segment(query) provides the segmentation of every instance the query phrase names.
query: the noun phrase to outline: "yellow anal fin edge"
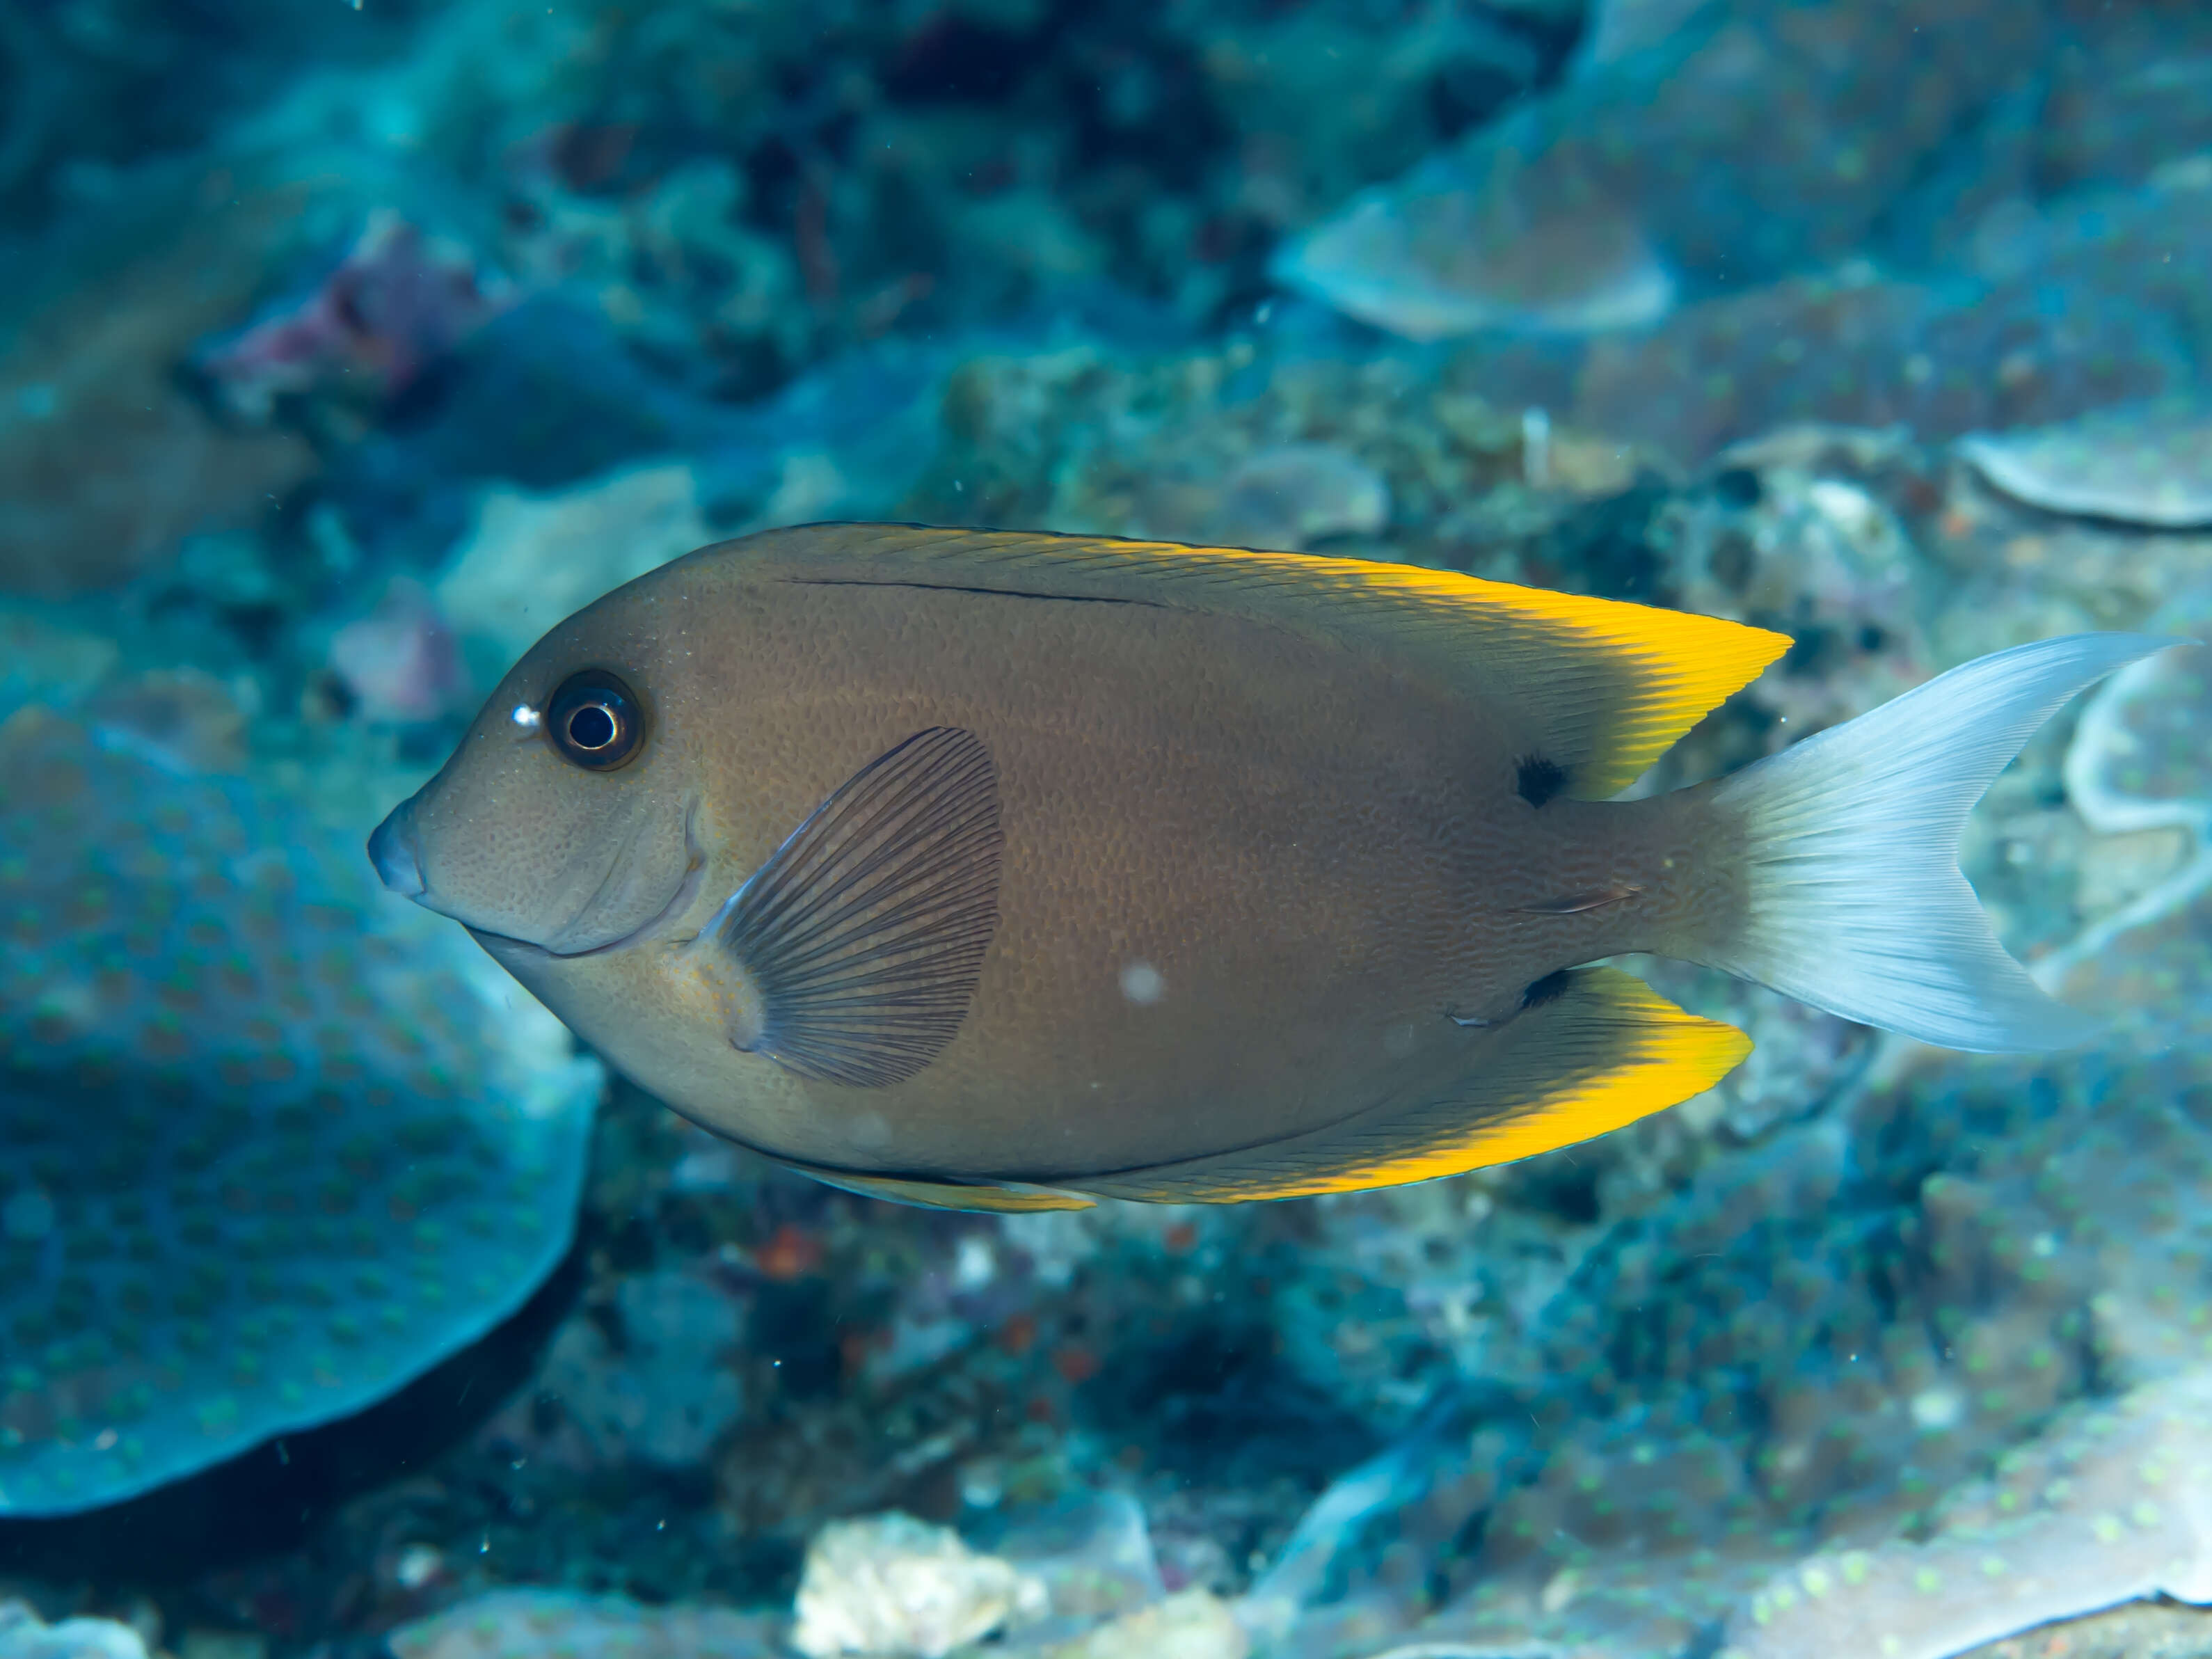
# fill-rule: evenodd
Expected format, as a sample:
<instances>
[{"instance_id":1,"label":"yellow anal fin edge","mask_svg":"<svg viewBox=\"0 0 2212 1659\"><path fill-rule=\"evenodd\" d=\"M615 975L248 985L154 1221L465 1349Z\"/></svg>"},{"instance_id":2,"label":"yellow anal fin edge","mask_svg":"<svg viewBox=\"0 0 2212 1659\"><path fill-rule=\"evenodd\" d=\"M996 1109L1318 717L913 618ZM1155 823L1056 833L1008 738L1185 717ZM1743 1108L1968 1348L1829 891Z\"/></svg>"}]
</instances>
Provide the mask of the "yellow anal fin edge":
<instances>
[{"instance_id":1,"label":"yellow anal fin edge","mask_svg":"<svg viewBox=\"0 0 2212 1659\"><path fill-rule=\"evenodd\" d=\"M1492 1032L1471 1033L1471 1071L1467 1084L1446 1099L1412 1108L1384 1107L1275 1144L1109 1176L1081 1178L1082 1190L1103 1196L1159 1202L1234 1202L1364 1190L1456 1175L1592 1139L1693 1097L1716 1084L1750 1053L1752 1042L1737 1028L1690 1014L1618 969L1597 966L1569 973L1564 991Z\"/></svg>"},{"instance_id":2,"label":"yellow anal fin edge","mask_svg":"<svg viewBox=\"0 0 2212 1659\"><path fill-rule=\"evenodd\" d=\"M965 1212L1012 1213L1095 1208L1094 1200L1079 1194L1041 1187L956 1183L897 1177L864 1176L781 1161L788 1169L827 1185L864 1196L914 1206Z\"/></svg>"},{"instance_id":3,"label":"yellow anal fin edge","mask_svg":"<svg viewBox=\"0 0 2212 1659\"><path fill-rule=\"evenodd\" d=\"M1701 716L1756 677L1791 644L1788 636L1721 618L1488 580L1448 570L1291 553L1084 536L838 523L775 530L706 550L693 557L738 559L775 580L903 584L1072 599L1136 600L1182 610L1257 618L1381 658L1482 708L1516 740L1563 768L1570 796L1604 799L1628 786Z\"/></svg>"}]
</instances>

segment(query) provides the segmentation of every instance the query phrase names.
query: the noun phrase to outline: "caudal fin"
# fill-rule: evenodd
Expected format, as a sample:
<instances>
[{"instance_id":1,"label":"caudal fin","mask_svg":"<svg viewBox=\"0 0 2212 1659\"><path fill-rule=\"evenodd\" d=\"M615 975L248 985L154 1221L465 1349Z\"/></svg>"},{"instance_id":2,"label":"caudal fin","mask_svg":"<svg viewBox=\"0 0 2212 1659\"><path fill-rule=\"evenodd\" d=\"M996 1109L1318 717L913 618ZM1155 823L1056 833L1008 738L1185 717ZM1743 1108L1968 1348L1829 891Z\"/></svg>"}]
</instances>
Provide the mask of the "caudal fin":
<instances>
[{"instance_id":1,"label":"caudal fin","mask_svg":"<svg viewBox=\"0 0 2212 1659\"><path fill-rule=\"evenodd\" d=\"M2087 1039L2097 1022L2050 999L2002 947L1957 863L1959 837L1969 811L2039 726L2074 695L2118 667L2179 641L2106 632L2065 636L2020 646L1966 664L1850 722L1827 730L1721 781L1711 799L1743 827L1747 877L1742 923L1735 939L1707 944L1701 959L1836 1014L1953 1048L1984 1052L2059 1048Z\"/></svg>"}]
</instances>

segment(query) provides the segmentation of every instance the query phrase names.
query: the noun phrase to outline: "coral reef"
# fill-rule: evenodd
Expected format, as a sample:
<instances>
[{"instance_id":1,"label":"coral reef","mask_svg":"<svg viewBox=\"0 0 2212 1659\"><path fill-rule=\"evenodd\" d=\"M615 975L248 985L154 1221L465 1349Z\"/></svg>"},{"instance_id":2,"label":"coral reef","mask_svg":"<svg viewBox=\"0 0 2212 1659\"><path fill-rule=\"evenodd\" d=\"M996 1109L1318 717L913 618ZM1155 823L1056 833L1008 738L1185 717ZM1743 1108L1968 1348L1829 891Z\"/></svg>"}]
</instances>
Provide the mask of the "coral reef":
<instances>
[{"instance_id":1,"label":"coral reef","mask_svg":"<svg viewBox=\"0 0 2212 1659\"><path fill-rule=\"evenodd\" d=\"M2121 673L2035 740L1972 819L1962 865L2005 936L2048 987L2111 1021L2090 1052L2033 1061L1940 1058L1692 966L1636 963L1670 997L1751 1031L1754 1056L1711 1094L1586 1146L1445 1183L1271 1206L996 1216L920 1213L796 1182L614 1085L450 930L371 891L358 842L542 628L631 575L724 534L804 520L884 516L1316 549L1688 608L1790 631L1798 645L1637 787L1693 783L1845 719L1983 650L2086 627L2207 634L2212 13L2174 0L1000 0L295 5L0 0L0 1659L300 1659L1005 1651L1018 1659L1865 1655L2202 1653L2211 1614L2128 1598L2206 1595L2202 1507L2212 830L2206 653L2173 651ZM276 1436L260 1501L283 1536L162 1516L176 1481ZM443 1360L459 1382L362 1412Z\"/></svg>"},{"instance_id":2,"label":"coral reef","mask_svg":"<svg viewBox=\"0 0 2212 1659\"><path fill-rule=\"evenodd\" d=\"M1126 1614L1048 1650L1054 1659L1243 1659L1250 1649L1247 1633L1231 1609L1204 1589L1194 1588L1176 1592L1156 1604Z\"/></svg>"},{"instance_id":3,"label":"coral reef","mask_svg":"<svg viewBox=\"0 0 2212 1659\"><path fill-rule=\"evenodd\" d=\"M147 1644L131 1627L112 1620L73 1617L48 1625L21 1601L0 1601L0 1655L8 1659L147 1659Z\"/></svg>"},{"instance_id":4,"label":"coral reef","mask_svg":"<svg viewBox=\"0 0 2212 1659\"><path fill-rule=\"evenodd\" d=\"M1594 343L1577 382L1574 412L1598 428L1641 438L1696 465L1726 445L1796 422L1876 428L1901 424L1925 439L2063 420L2116 401L2162 397L2189 386L2199 366L2159 312L2139 302L2147 270L2137 266L2103 289L2087 282L2062 306L2052 305L2045 282L1981 289L1857 277L1801 277L1690 306L1650 331Z\"/></svg>"},{"instance_id":5,"label":"coral reef","mask_svg":"<svg viewBox=\"0 0 2212 1659\"><path fill-rule=\"evenodd\" d=\"M106 1504L207 1466L264 1440L358 1410L481 1335L524 1300L568 1247L599 1071L571 1055L564 1032L441 931L377 908L354 839L254 782L180 774L100 735L127 731L113 714L92 729L33 705L0 725L0 893L9 939L1 987L0 1318L8 1336L0 1379L0 1514L58 1514Z\"/></svg>"},{"instance_id":6,"label":"coral reef","mask_svg":"<svg viewBox=\"0 0 2212 1659\"><path fill-rule=\"evenodd\" d=\"M194 531L258 523L270 500L313 472L313 455L296 435L283 432L227 433L210 421L174 374L199 337L234 319L318 214L358 198L313 167L251 157L167 167L131 187L103 213L31 249L9 250L10 280L0 305L0 583L15 594L57 594L110 586L174 556L177 538Z\"/></svg>"},{"instance_id":7,"label":"coral reef","mask_svg":"<svg viewBox=\"0 0 2212 1659\"><path fill-rule=\"evenodd\" d=\"M935 1659L1000 1631L1012 1621L1041 1615L1050 1605L1044 1586L1000 1558L973 1553L956 1534L895 1512L878 1517L830 1523L811 1543L797 1595L792 1645L811 1659L851 1654L899 1656Z\"/></svg>"},{"instance_id":8,"label":"coral reef","mask_svg":"<svg viewBox=\"0 0 2212 1659\"><path fill-rule=\"evenodd\" d=\"M477 504L466 538L437 580L433 593L439 610L465 640L483 645L485 666L496 674L556 623L614 587L711 539L701 512L697 482L685 465L659 465L631 470L548 498L511 489L489 490Z\"/></svg>"},{"instance_id":9,"label":"coral reef","mask_svg":"<svg viewBox=\"0 0 2212 1659\"><path fill-rule=\"evenodd\" d=\"M2107 408L2058 427L1964 438L1958 450L1993 486L2025 502L2045 509L2167 529L2212 527L2212 410L2198 402L2183 401L2124 408Z\"/></svg>"},{"instance_id":10,"label":"coral reef","mask_svg":"<svg viewBox=\"0 0 2212 1659\"><path fill-rule=\"evenodd\" d=\"M593 1597L545 1589L507 1589L487 1595L393 1632L389 1643L396 1659L764 1659L779 1650L769 1620L718 1608L648 1607L621 1597Z\"/></svg>"},{"instance_id":11,"label":"coral reef","mask_svg":"<svg viewBox=\"0 0 2212 1659\"><path fill-rule=\"evenodd\" d=\"M1790 0L1735 0L1705 7L1643 48L1609 59L1370 194L1283 249L1276 274L1368 320L1418 339L1503 327L1598 331L1639 325L1664 314L1677 293L1769 281L1858 253L1958 132L1972 131L2047 46L2048 21L2041 6L1917 3L1894 7L1808 7ZM1765 118L1779 101L1796 113L1782 131ZM1705 187L1717 168L1731 178L1725 192ZM1862 113L1879 100L1886 118L1869 123Z\"/></svg>"},{"instance_id":12,"label":"coral reef","mask_svg":"<svg viewBox=\"0 0 2212 1659\"><path fill-rule=\"evenodd\" d=\"M1996 1478L1954 1494L1922 1540L1809 1559L1753 1595L1723 1651L1758 1659L1818 1651L1862 1652L1890 1659L1937 1659L2052 1620L2140 1597L2161 1595L2212 1604L2212 1516L2203 1510L2208 1487L2207 1430L2212 1428L2212 1379L2200 1374L2141 1389L2078 1416L2002 1461Z\"/></svg>"},{"instance_id":13,"label":"coral reef","mask_svg":"<svg viewBox=\"0 0 2212 1659\"><path fill-rule=\"evenodd\" d=\"M586 1460L615 1467L632 1459L678 1469L702 1463L743 1412L743 1387L732 1364L744 1327L744 1306L705 1275L670 1269L625 1278L617 1287L610 1319L615 1335L587 1316L573 1318L557 1333L540 1374L540 1388L557 1400L586 1442Z\"/></svg>"},{"instance_id":14,"label":"coral reef","mask_svg":"<svg viewBox=\"0 0 2212 1659\"><path fill-rule=\"evenodd\" d=\"M386 205L373 209L355 243L306 300L243 328L231 337L203 343L192 365L228 412L248 422L267 422L278 399L336 389L349 398L373 405L398 398L513 301L512 283L482 268L468 248L450 239L434 239Z\"/></svg>"}]
</instances>

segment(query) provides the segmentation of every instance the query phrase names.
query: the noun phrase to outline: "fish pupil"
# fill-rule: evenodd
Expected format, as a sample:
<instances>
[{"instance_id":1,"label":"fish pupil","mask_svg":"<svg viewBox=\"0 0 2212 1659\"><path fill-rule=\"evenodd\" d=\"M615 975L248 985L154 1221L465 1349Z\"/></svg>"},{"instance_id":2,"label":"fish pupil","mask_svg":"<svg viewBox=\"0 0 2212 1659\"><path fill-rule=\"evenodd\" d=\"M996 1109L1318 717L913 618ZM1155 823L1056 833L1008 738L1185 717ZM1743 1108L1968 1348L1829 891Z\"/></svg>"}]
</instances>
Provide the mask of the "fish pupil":
<instances>
[{"instance_id":1,"label":"fish pupil","mask_svg":"<svg viewBox=\"0 0 2212 1659\"><path fill-rule=\"evenodd\" d=\"M641 752L647 740L647 714L629 686L605 670L586 669L571 675L562 683L546 705L545 728L556 750L573 763L593 772L612 772L625 765Z\"/></svg>"},{"instance_id":2,"label":"fish pupil","mask_svg":"<svg viewBox=\"0 0 2212 1659\"><path fill-rule=\"evenodd\" d=\"M617 724L611 714L604 705L592 704L578 709L570 717L568 728L570 738L580 748L588 750L603 750L615 739Z\"/></svg>"}]
</instances>

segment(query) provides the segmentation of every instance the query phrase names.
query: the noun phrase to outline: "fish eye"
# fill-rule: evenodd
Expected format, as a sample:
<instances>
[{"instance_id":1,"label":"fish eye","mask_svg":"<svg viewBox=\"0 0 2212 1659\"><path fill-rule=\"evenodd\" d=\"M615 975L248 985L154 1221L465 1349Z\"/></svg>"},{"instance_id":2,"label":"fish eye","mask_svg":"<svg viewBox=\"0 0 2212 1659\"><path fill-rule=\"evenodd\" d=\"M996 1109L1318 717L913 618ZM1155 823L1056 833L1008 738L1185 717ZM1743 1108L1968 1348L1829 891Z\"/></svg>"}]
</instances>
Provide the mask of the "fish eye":
<instances>
[{"instance_id":1,"label":"fish eye","mask_svg":"<svg viewBox=\"0 0 2212 1659\"><path fill-rule=\"evenodd\" d=\"M643 746L647 730L642 705L624 682L605 670L586 669L571 675L559 685L544 709L544 727L556 749L569 762L586 769L602 772L615 770L632 761Z\"/></svg>"}]
</instances>

